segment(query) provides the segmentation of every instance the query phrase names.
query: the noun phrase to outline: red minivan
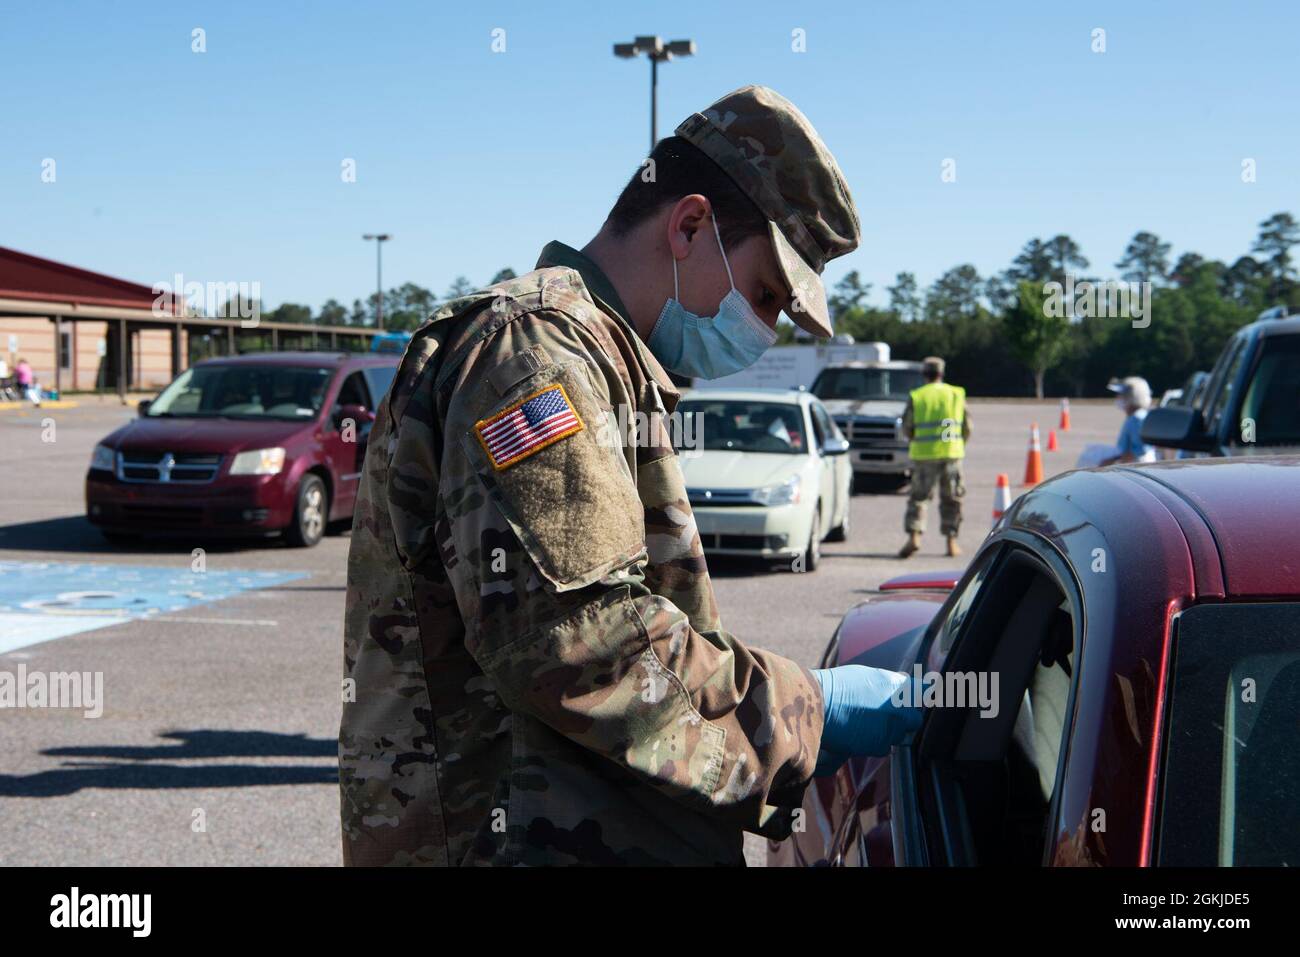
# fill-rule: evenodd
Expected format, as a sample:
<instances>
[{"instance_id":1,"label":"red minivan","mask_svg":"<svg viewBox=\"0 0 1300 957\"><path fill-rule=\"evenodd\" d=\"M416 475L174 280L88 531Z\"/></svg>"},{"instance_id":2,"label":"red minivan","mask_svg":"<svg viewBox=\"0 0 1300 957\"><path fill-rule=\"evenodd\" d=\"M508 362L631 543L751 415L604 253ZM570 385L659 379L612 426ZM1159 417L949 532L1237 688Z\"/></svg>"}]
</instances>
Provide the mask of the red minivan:
<instances>
[{"instance_id":1,"label":"red minivan","mask_svg":"<svg viewBox=\"0 0 1300 957\"><path fill-rule=\"evenodd\" d=\"M351 519L373 413L394 379L400 356L317 352L274 352L205 360L187 369L154 399L140 403L140 417L110 434L95 448L86 480L87 517L111 541L123 541L154 533L241 536L283 534L292 545L317 545L330 523Z\"/></svg>"}]
</instances>

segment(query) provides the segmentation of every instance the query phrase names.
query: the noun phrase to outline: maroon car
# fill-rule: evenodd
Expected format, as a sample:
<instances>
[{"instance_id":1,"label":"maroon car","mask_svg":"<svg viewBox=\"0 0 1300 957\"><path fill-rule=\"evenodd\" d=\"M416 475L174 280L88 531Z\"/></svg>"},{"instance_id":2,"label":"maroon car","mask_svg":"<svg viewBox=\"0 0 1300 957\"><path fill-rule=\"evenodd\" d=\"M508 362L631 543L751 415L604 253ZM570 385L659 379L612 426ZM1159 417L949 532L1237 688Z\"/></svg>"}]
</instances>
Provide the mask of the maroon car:
<instances>
[{"instance_id":1,"label":"maroon car","mask_svg":"<svg viewBox=\"0 0 1300 957\"><path fill-rule=\"evenodd\" d=\"M921 730L887 758L852 759L832 777L815 779L806 792L803 820L790 841L768 845L773 865L1300 865L1300 458L1183 461L1067 473L1022 495L994 529L964 574L898 578L844 616L822 665L860 663L907 672L926 712Z\"/></svg>"},{"instance_id":2,"label":"maroon car","mask_svg":"<svg viewBox=\"0 0 1300 957\"><path fill-rule=\"evenodd\" d=\"M399 361L397 356L278 351L203 361L185 371L153 400L141 403L139 418L110 434L95 448L86 480L87 517L111 540L129 539L149 532L239 536L283 533L292 544L310 546L318 543L330 522L350 519L375 408L390 386Z\"/></svg>"}]
</instances>

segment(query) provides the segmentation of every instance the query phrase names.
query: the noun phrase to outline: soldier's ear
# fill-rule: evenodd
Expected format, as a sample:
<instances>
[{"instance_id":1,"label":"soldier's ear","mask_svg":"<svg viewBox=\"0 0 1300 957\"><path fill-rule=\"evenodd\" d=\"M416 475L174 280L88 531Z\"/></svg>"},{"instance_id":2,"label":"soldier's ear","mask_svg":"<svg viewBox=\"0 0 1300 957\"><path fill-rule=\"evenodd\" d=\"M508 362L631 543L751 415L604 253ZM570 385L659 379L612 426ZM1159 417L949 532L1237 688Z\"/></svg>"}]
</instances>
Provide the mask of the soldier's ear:
<instances>
[{"instance_id":1,"label":"soldier's ear","mask_svg":"<svg viewBox=\"0 0 1300 957\"><path fill-rule=\"evenodd\" d=\"M711 204L707 198L700 194L690 194L679 199L671 208L667 222L667 235L669 247L673 255L679 262L689 256L696 240L704 236L706 230L711 234L709 218L712 214Z\"/></svg>"}]
</instances>

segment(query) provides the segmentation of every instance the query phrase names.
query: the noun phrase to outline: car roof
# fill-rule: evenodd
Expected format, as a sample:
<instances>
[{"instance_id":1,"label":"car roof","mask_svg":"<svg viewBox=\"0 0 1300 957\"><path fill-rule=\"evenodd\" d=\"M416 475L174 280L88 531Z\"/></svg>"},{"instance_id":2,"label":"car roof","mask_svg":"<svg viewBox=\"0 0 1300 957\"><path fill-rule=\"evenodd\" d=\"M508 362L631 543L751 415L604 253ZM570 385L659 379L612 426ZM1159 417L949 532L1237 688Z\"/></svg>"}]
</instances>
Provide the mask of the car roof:
<instances>
[{"instance_id":1,"label":"car roof","mask_svg":"<svg viewBox=\"0 0 1300 957\"><path fill-rule=\"evenodd\" d=\"M1202 584L1222 578L1223 593L1230 597L1257 597L1300 596L1300 455L1171 460L1155 463L1066 472L1024 495L1015 524L1031 525L1037 495L1061 495L1085 506L1091 523L1112 542L1132 541L1135 552L1142 547L1141 539L1156 535L1156 525L1174 523L1179 527ZM1118 494L1115 479L1135 488L1133 495ZM1207 568L1201 559L1216 557L1218 568ZM1110 491L1098 487L1095 476L1104 476Z\"/></svg>"},{"instance_id":2,"label":"car roof","mask_svg":"<svg viewBox=\"0 0 1300 957\"><path fill-rule=\"evenodd\" d=\"M1251 334L1270 337L1300 334L1300 314L1283 318L1261 320L1244 327L1242 331Z\"/></svg>"},{"instance_id":3,"label":"car roof","mask_svg":"<svg viewBox=\"0 0 1300 957\"><path fill-rule=\"evenodd\" d=\"M924 367L921 362L906 360L873 361L867 360L852 360L850 361L828 363L821 371L848 368L873 368L921 371Z\"/></svg>"},{"instance_id":4,"label":"car roof","mask_svg":"<svg viewBox=\"0 0 1300 957\"><path fill-rule=\"evenodd\" d=\"M1300 455L1177 460L1124 470L1167 488L1192 507L1209 528L1223 564L1224 581L1230 593L1273 594L1295 594L1300 583Z\"/></svg>"},{"instance_id":5,"label":"car roof","mask_svg":"<svg viewBox=\"0 0 1300 957\"><path fill-rule=\"evenodd\" d=\"M689 390L682 395L682 401L693 400L724 401L740 401L774 403L799 404L817 400L811 393L800 389L697 389Z\"/></svg>"},{"instance_id":6,"label":"car roof","mask_svg":"<svg viewBox=\"0 0 1300 957\"><path fill-rule=\"evenodd\" d=\"M373 365L397 365L401 357L394 355L363 353L352 353L332 351L276 351L248 353L232 356L217 356L194 363L195 366L223 364L230 365L273 365L280 366L303 365L338 367L350 364Z\"/></svg>"}]
</instances>

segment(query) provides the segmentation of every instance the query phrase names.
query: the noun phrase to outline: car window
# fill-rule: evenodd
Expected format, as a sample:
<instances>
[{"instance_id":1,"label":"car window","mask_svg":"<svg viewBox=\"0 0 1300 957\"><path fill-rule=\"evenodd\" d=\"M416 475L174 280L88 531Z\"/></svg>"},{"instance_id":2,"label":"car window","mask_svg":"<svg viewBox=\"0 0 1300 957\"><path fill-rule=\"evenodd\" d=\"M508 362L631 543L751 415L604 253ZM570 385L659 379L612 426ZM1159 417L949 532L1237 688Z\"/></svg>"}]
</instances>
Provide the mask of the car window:
<instances>
[{"instance_id":1,"label":"car window","mask_svg":"<svg viewBox=\"0 0 1300 957\"><path fill-rule=\"evenodd\" d=\"M811 407L814 424L818 431L818 440L819 446L832 437L839 438L841 435L825 409L820 403L814 403Z\"/></svg>"},{"instance_id":2,"label":"car window","mask_svg":"<svg viewBox=\"0 0 1300 957\"><path fill-rule=\"evenodd\" d=\"M320 410L332 373L332 369L313 367L231 364L192 366L170 384L149 407L146 414L150 418L161 417L301 420L314 418Z\"/></svg>"},{"instance_id":3,"label":"car window","mask_svg":"<svg viewBox=\"0 0 1300 957\"><path fill-rule=\"evenodd\" d=\"M1240 443L1267 446L1300 445L1300 335L1263 337L1258 361L1246 387L1241 411L1239 428L1233 430L1234 445Z\"/></svg>"},{"instance_id":4,"label":"car window","mask_svg":"<svg viewBox=\"0 0 1300 957\"><path fill-rule=\"evenodd\" d=\"M959 583L954 597L950 599L947 614L939 618L939 629L931 641L926 656L926 666L929 671L941 671L947 658L971 611L1000 553L988 550L978 559L979 564L974 574Z\"/></svg>"},{"instance_id":5,"label":"car window","mask_svg":"<svg viewBox=\"0 0 1300 957\"><path fill-rule=\"evenodd\" d=\"M383 402L394 378L397 370L397 366L377 366L364 369L363 374L369 388L369 393L374 399L374 404L376 408Z\"/></svg>"},{"instance_id":6,"label":"car window","mask_svg":"<svg viewBox=\"0 0 1300 957\"><path fill-rule=\"evenodd\" d=\"M1041 865L1050 841L1050 816L1061 767L1075 673L1075 595L1043 559L1021 546L1013 546L972 580L950 608L928 656L946 644L950 647L942 668L926 670L940 675L938 707L929 715L920 746L923 820L933 853L959 864Z\"/></svg>"},{"instance_id":7,"label":"car window","mask_svg":"<svg viewBox=\"0 0 1300 957\"><path fill-rule=\"evenodd\" d=\"M1296 714L1300 711L1300 604L1290 603L1196 605L1180 614L1176 623L1166 746L1161 773L1161 802L1156 859L1163 866L1300 866L1300 750L1295 745Z\"/></svg>"},{"instance_id":8,"label":"car window","mask_svg":"<svg viewBox=\"0 0 1300 957\"><path fill-rule=\"evenodd\" d=\"M358 371L351 374L347 377L341 387L335 403L337 407L348 405L358 405L369 409L371 406L367 389L362 372Z\"/></svg>"},{"instance_id":9,"label":"car window","mask_svg":"<svg viewBox=\"0 0 1300 957\"><path fill-rule=\"evenodd\" d=\"M1246 338L1238 338L1230 353L1226 353L1226 358L1216 370L1205 399L1204 415L1207 431L1211 434L1217 434L1222 417L1226 409L1230 407L1234 383L1243 360L1248 351Z\"/></svg>"},{"instance_id":10,"label":"car window","mask_svg":"<svg viewBox=\"0 0 1300 957\"><path fill-rule=\"evenodd\" d=\"M784 454L807 454L803 409L798 404L788 403L696 399L681 402L678 409L683 417L691 417L694 421L683 426L682 435L695 435L703 451L716 450Z\"/></svg>"},{"instance_id":11,"label":"car window","mask_svg":"<svg viewBox=\"0 0 1300 957\"><path fill-rule=\"evenodd\" d=\"M826 424L818 414L818 409L814 406L810 406L810 414L815 443L816 447L820 449L824 444L830 433L827 429Z\"/></svg>"},{"instance_id":12,"label":"car window","mask_svg":"<svg viewBox=\"0 0 1300 957\"><path fill-rule=\"evenodd\" d=\"M811 391L819 398L825 400L882 398L905 399L910 392L924 384L920 370L903 369L843 367L825 369L817 376Z\"/></svg>"}]
</instances>

